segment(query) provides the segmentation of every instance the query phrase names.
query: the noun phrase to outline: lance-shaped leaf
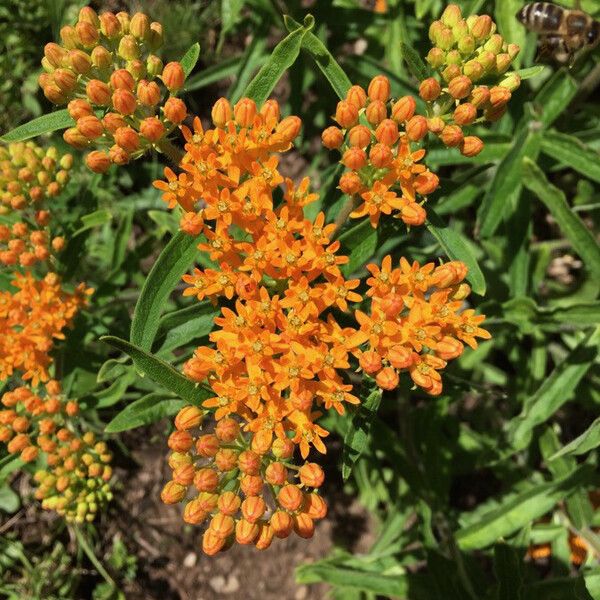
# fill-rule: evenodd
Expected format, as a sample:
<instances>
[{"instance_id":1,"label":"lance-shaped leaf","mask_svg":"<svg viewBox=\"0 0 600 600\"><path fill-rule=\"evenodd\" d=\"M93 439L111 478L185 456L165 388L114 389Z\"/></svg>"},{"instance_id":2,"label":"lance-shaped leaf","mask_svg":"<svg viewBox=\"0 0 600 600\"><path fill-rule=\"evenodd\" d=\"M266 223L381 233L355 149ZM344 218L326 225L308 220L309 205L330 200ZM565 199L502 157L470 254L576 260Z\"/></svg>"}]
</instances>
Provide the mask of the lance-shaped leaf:
<instances>
[{"instance_id":1,"label":"lance-shaped leaf","mask_svg":"<svg viewBox=\"0 0 600 600\"><path fill-rule=\"evenodd\" d=\"M147 375L150 379L189 403L197 405L212 394L211 390L201 385L197 385L180 373L167 363L141 348L115 336L102 336L100 340L126 353L133 359L134 363L143 375Z\"/></svg>"},{"instance_id":2,"label":"lance-shaped leaf","mask_svg":"<svg viewBox=\"0 0 600 600\"><path fill-rule=\"evenodd\" d=\"M542 151L563 164L570 167L584 176L597 182L600 182L600 153L584 144L577 138L573 136L554 131L548 131L543 135L542 142Z\"/></svg>"},{"instance_id":3,"label":"lance-shaped leaf","mask_svg":"<svg viewBox=\"0 0 600 600\"><path fill-rule=\"evenodd\" d=\"M566 455L582 455L600 446L600 416L592 423L588 429L550 457L549 460L551 461Z\"/></svg>"},{"instance_id":4,"label":"lance-shaped leaf","mask_svg":"<svg viewBox=\"0 0 600 600\"><path fill-rule=\"evenodd\" d=\"M117 433L153 423L163 418L175 415L185 404L184 400L173 398L161 393L150 393L129 404L111 420L105 428L106 433Z\"/></svg>"},{"instance_id":5,"label":"lance-shaped leaf","mask_svg":"<svg viewBox=\"0 0 600 600\"><path fill-rule=\"evenodd\" d=\"M180 63L187 78L190 74L194 68L198 60L200 53L200 46L198 43L194 43L186 52L182 58Z\"/></svg>"},{"instance_id":6,"label":"lance-shaped leaf","mask_svg":"<svg viewBox=\"0 0 600 600\"><path fill-rule=\"evenodd\" d=\"M159 256L144 283L134 311L131 328L130 337L132 343L145 350L150 350L159 328L159 319L167 299L191 264L196 253L197 239L182 232L178 232L170 241Z\"/></svg>"},{"instance_id":7,"label":"lance-shaped leaf","mask_svg":"<svg viewBox=\"0 0 600 600\"><path fill-rule=\"evenodd\" d=\"M1 142L8 143L24 141L44 134L71 127L75 125L75 123L65 108L42 116L32 120L14 129L0 137Z\"/></svg>"}]
</instances>

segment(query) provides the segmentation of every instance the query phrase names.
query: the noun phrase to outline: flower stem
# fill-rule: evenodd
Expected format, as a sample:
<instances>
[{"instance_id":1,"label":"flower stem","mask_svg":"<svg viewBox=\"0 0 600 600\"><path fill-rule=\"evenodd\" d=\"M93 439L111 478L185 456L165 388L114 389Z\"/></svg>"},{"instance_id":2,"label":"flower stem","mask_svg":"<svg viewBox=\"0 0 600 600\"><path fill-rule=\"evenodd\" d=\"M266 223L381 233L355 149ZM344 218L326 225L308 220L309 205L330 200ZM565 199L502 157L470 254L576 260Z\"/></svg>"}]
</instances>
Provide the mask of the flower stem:
<instances>
[{"instance_id":1,"label":"flower stem","mask_svg":"<svg viewBox=\"0 0 600 600\"><path fill-rule=\"evenodd\" d=\"M157 147L162 153L166 155L169 159L175 166L179 166L184 154L183 150L174 145L172 142L165 138L157 143Z\"/></svg>"}]
</instances>

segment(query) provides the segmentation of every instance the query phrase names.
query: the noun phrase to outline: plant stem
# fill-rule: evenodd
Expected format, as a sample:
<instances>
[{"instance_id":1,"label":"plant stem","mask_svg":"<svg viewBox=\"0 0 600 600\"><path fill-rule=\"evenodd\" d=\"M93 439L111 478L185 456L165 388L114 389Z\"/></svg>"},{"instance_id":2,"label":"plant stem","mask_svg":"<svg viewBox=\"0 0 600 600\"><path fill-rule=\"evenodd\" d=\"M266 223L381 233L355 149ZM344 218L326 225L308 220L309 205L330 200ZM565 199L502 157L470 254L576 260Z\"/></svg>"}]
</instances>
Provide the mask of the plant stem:
<instances>
[{"instance_id":1,"label":"plant stem","mask_svg":"<svg viewBox=\"0 0 600 600\"><path fill-rule=\"evenodd\" d=\"M100 561L96 556L82 532L76 525L73 529L79 545L97 570L107 583L116 588L117 587L115 582L108 573Z\"/></svg>"},{"instance_id":2,"label":"plant stem","mask_svg":"<svg viewBox=\"0 0 600 600\"><path fill-rule=\"evenodd\" d=\"M169 159L175 166L179 166L180 163L184 155L184 151L173 144L173 143L166 138L157 143L158 149L169 158Z\"/></svg>"}]
</instances>

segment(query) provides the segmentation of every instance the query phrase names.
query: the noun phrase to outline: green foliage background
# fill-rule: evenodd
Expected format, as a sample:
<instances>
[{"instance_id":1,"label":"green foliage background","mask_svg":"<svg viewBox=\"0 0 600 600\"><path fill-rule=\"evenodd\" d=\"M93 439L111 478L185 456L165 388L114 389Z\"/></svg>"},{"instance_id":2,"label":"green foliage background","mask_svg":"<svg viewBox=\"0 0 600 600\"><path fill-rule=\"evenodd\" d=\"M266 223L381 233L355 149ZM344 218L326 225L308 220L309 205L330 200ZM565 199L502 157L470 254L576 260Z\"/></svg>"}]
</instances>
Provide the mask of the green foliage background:
<instances>
[{"instance_id":1,"label":"green foliage background","mask_svg":"<svg viewBox=\"0 0 600 600\"><path fill-rule=\"evenodd\" d=\"M485 314L493 338L447 368L443 396L428 398L405 381L397 393L382 396L364 389L362 408L348 419L327 415L326 426L338 434L341 447L338 475L329 475L329 488L343 487L372 513L378 533L368 552L355 556L342 547L322 561L298 567L298 582L329 582L334 598L352 600L362 598L554 600L599 598L600 516L588 494L598 488L597 448L600 444L598 347L600 342L600 252L597 236L600 202L600 113L598 101L599 52L583 55L572 69L535 68L509 105L509 113L498 123L475 131L486 143L482 154L467 160L455 150L432 146L425 160L442 177L441 189L429 199L430 226L408 233L396 224L386 223L375 233L368 224L347 223L340 239L351 260L347 275L364 276L364 264L390 254L424 262L451 254L471 263L472 305ZM201 261L188 237L176 234L178 217L168 212L150 181L160 176L162 166L158 158L98 177L81 168L61 200L60 226L69 243L59 270L67 280L85 280L96 288L93 309L80 318L56 361L67 391L85 405L89 424L115 434L176 413L185 398L199 396L176 371L211 330L214 309L171 293L193 261ZM439 0L391 1L388 14L376 15L357 0L318 1L307 8L297 0L225 0L221 2L167 3L154 0L143 8L164 24L167 39L178 40L164 54L177 58L196 40L203 46L200 61L186 84L186 101L202 116L220 94L235 101L245 93L262 100L274 89L283 102L283 114L300 114L304 122L298 162L320 190L321 199L310 212L322 209L332 220L344 201L334 183L339 170L334 157L321 150L318 138L348 81L364 85L381 71L390 77L394 96L416 92L410 48L423 57L428 49L427 26L446 5ZM28 84L45 41L77 3L41 3L4 40L20 67L12 70L3 62L2 132L48 108ZM520 69L535 67L536 41L515 19L521 0L459 1L465 14L486 12L494 16L505 39L521 45ZM592 549L584 566L571 566L568 533L583 537ZM542 569L524 557L530 545L550 543L553 556ZM254 75L268 62L278 75L270 79ZM583 8L598 16L599 2L583 0ZM5 459L0 465L0 481L13 470ZM102 338L134 359L111 353ZM5 17L21 20L20 10Z\"/></svg>"}]
</instances>

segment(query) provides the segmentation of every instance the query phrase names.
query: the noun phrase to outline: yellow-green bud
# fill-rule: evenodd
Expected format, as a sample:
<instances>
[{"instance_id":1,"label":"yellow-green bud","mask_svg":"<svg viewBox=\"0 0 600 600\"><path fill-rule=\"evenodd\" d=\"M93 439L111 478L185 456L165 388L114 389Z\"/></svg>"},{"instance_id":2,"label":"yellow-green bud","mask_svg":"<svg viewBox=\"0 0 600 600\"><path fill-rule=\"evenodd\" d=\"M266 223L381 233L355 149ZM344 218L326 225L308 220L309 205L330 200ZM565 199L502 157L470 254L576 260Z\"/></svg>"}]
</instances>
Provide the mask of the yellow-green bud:
<instances>
[{"instance_id":1,"label":"yellow-green bud","mask_svg":"<svg viewBox=\"0 0 600 600\"><path fill-rule=\"evenodd\" d=\"M155 51L163 45L163 34L162 25L157 22L152 22L150 25L150 31L149 38L147 41L149 46L152 51Z\"/></svg>"},{"instance_id":2,"label":"yellow-green bud","mask_svg":"<svg viewBox=\"0 0 600 600\"><path fill-rule=\"evenodd\" d=\"M155 55L149 55L146 62L146 66L147 74L151 77L155 77L162 73L163 67L163 63L161 59Z\"/></svg>"},{"instance_id":3,"label":"yellow-green bud","mask_svg":"<svg viewBox=\"0 0 600 600\"><path fill-rule=\"evenodd\" d=\"M150 22L148 16L143 13L138 13L134 14L132 18L131 18L129 30L132 35L139 40L142 41L146 40L149 36L150 32Z\"/></svg>"},{"instance_id":4,"label":"yellow-green bud","mask_svg":"<svg viewBox=\"0 0 600 600\"><path fill-rule=\"evenodd\" d=\"M464 56L468 56L472 54L475 50L475 40L472 35L464 35L458 42L458 49L460 53Z\"/></svg>"},{"instance_id":5,"label":"yellow-green bud","mask_svg":"<svg viewBox=\"0 0 600 600\"><path fill-rule=\"evenodd\" d=\"M493 53L497 55L502 50L504 42L503 38L498 34L493 34L490 38L484 45L484 49Z\"/></svg>"},{"instance_id":6,"label":"yellow-green bud","mask_svg":"<svg viewBox=\"0 0 600 600\"><path fill-rule=\"evenodd\" d=\"M462 19L462 16L460 7L454 4L449 4L445 9L442 14L440 18L443 24L449 27L452 27Z\"/></svg>"},{"instance_id":7,"label":"yellow-green bud","mask_svg":"<svg viewBox=\"0 0 600 600\"><path fill-rule=\"evenodd\" d=\"M140 49L138 44L135 38L131 35L125 35L119 42L118 52L119 56L126 60L130 61L139 58L140 54Z\"/></svg>"},{"instance_id":8,"label":"yellow-green bud","mask_svg":"<svg viewBox=\"0 0 600 600\"><path fill-rule=\"evenodd\" d=\"M91 58L93 65L100 69L108 69L112 64L112 54L103 46L99 45L94 48L91 53Z\"/></svg>"},{"instance_id":9,"label":"yellow-green bud","mask_svg":"<svg viewBox=\"0 0 600 600\"><path fill-rule=\"evenodd\" d=\"M439 48L433 47L429 52L426 58L427 62L435 69L439 68L444 65L446 56L444 51Z\"/></svg>"}]
</instances>

